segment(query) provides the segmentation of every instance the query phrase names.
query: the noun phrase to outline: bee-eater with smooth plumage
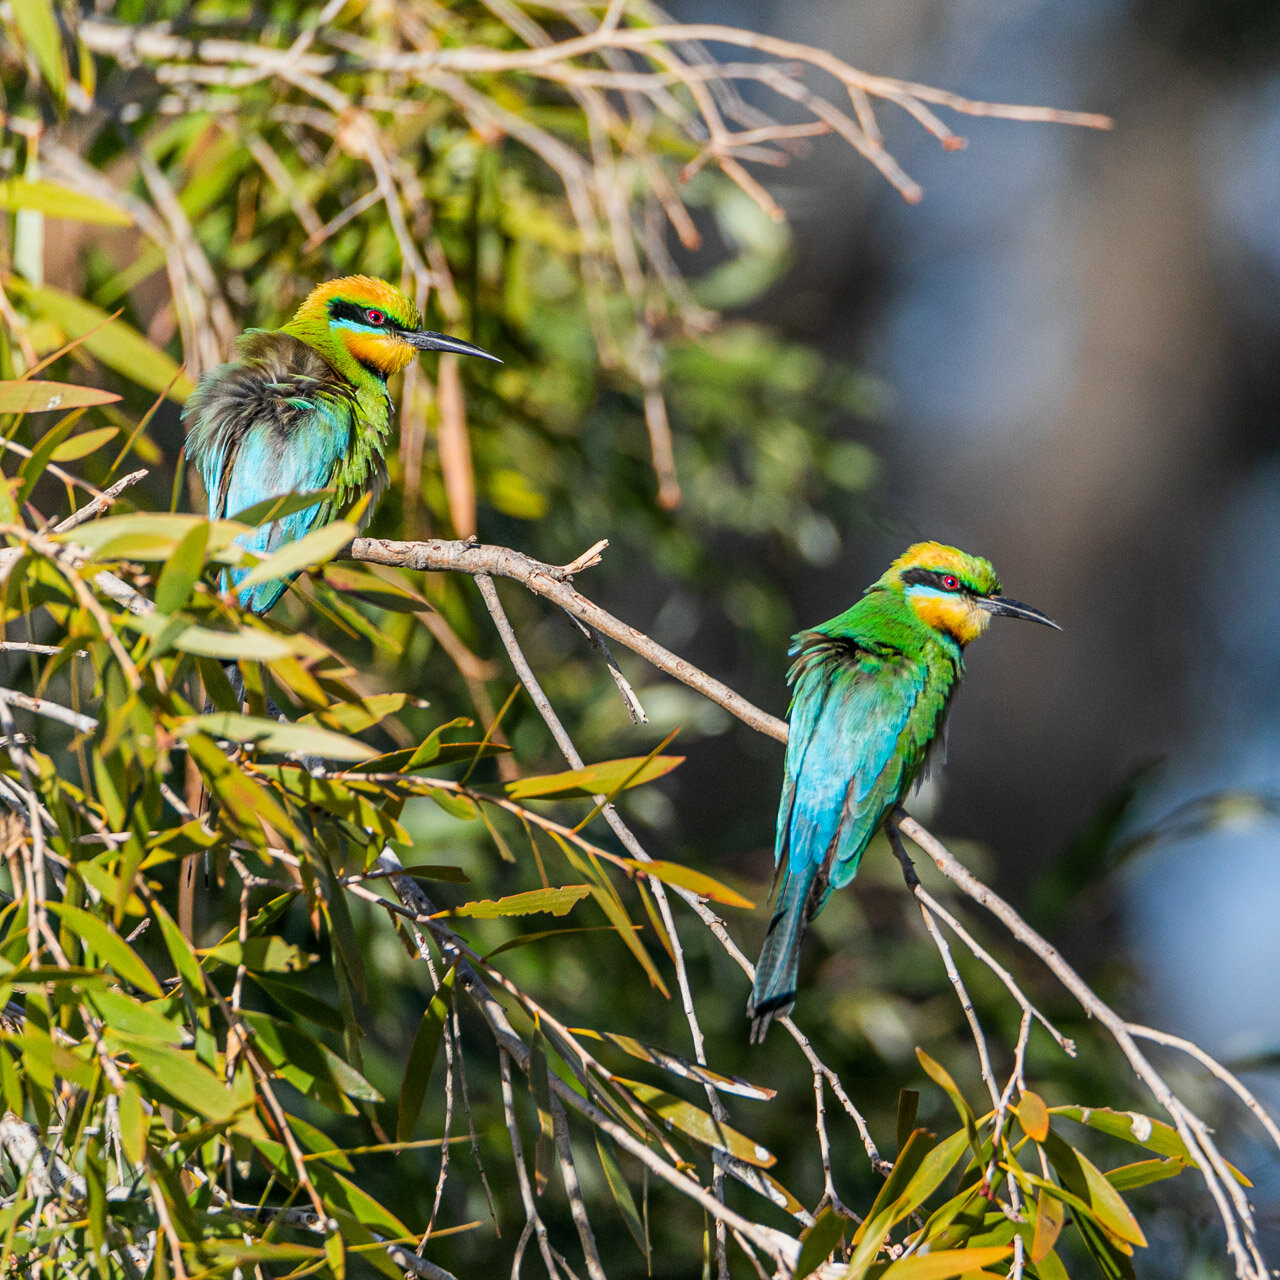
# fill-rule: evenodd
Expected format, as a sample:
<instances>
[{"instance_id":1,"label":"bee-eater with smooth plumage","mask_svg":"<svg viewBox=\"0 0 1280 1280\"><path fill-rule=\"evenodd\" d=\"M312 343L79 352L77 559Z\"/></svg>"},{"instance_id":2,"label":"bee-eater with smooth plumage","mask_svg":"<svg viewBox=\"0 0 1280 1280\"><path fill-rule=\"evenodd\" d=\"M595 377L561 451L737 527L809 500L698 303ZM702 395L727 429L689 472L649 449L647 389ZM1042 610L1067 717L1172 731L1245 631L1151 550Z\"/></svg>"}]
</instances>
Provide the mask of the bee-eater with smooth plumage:
<instances>
[{"instance_id":1,"label":"bee-eater with smooth plumage","mask_svg":"<svg viewBox=\"0 0 1280 1280\"><path fill-rule=\"evenodd\" d=\"M1040 611L1002 596L1000 583L989 561L932 541L911 546L849 611L792 639L789 681L793 686L784 782L777 824L775 858L781 883L777 906L763 946L748 1007L752 1042L760 1043L774 1017L786 1015L794 1006L799 953L804 931L834 889L849 884L873 835L921 774L932 744L939 738L950 700L963 672L965 647L985 630L992 616L1019 617L1061 629Z\"/></svg>"},{"instance_id":2,"label":"bee-eater with smooth plumage","mask_svg":"<svg viewBox=\"0 0 1280 1280\"><path fill-rule=\"evenodd\" d=\"M372 494L360 517L363 528L388 481L384 457L393 418L387 378L405 368L420 350L450 352L497 361L495 357L468 342L424 329L416 305L398 289L380 280L352 275L315 287L282 330L248 330L239 340L239 359L205 372L182 414L189 427L188 454L199 470L207 494L210 519L230 517L264 500L296 492L331 490L331 497L262 526L239 539L250 550L262 556L342 516L366 493ZM285 578L246 587L240 594L242 606L260 614L270 610L289 585ZM248 570L232 570L234 585Z\"/></svg>"}]
</instances>

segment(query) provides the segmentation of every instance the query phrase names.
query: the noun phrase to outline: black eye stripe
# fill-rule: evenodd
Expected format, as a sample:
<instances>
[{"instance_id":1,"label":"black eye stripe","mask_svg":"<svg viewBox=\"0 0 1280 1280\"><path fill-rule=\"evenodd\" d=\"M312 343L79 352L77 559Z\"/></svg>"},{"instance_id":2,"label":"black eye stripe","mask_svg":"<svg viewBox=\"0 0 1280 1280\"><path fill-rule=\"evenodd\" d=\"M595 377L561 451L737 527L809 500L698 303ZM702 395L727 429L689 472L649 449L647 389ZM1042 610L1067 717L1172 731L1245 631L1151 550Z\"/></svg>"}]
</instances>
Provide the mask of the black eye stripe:
<instances>
[{"instance_id":1,"label":"black eye stripe","mask_svg":"<svg viewBox=\"0 0 1280 1280\"><path fill-rule=\"evenodd\" d=\"M922 585L945 591L973 591L958 575L922 568L914 567L902 572L901 579L904 585ZM949 586L946 579L950 579L958 585Z\"/></svg>"},{"instance_id":2,"label":"black eye stripe","mask_svg":"<svg viewBox=\"0 0 1280 1280\"><path fill-rule=\"evenodd\" d=\"M370 324L366 314L370 311L380 312L384 317L383 327L394 330L406 327L391 313L383 308L361 305L340 297L330 301L328 311L331 319L340 320L349 320L364 325Z\"/></svg>"}]
</instances>

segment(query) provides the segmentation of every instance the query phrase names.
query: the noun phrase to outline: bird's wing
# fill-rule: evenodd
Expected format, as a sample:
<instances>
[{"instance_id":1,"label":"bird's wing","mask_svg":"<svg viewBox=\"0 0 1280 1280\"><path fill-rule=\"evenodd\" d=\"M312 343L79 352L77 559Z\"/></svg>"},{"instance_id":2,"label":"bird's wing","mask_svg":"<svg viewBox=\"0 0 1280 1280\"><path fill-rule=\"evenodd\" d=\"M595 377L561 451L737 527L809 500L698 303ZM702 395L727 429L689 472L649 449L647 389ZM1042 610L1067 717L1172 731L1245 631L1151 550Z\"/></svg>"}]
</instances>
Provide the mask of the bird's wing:
<instances>
[{"instance_id":1,"label":"bird's wing","mask_svg":"<svg viewBox=\"0 0 1280 1280\"><path fill-rule=\"evenodd\" d=\"M812 632L799 636L784 788L779 813L775 857L788 874L814 875L809 914L817 910L831 890L852 880L861 856L888 809L898 800L914 777L933 732L933 717L924 725L918 709L929 677L925 666L886 646L864 646L853 640Z\"/></svg>"},{"instance_id":2,"label":"bird's wing","mask_svg":"<svg viewBox=\"0 0 1280 1280\"><path fill-rule=\"evenodd\" d=\"M251 334L241 343L246 359L210 370L183 412L192 425L188 440L188 453L199 469L207 493L211 518L226 518L270 498L329 487L352 438L356 408L353 390L310 348L287 334ZM320 502L259 527L241 538L243 545L261 555L300 538L326 518L333 504ZM286 584L264 583L245 604L262 611L271 607Z\"/></svg>"}]
</instances>

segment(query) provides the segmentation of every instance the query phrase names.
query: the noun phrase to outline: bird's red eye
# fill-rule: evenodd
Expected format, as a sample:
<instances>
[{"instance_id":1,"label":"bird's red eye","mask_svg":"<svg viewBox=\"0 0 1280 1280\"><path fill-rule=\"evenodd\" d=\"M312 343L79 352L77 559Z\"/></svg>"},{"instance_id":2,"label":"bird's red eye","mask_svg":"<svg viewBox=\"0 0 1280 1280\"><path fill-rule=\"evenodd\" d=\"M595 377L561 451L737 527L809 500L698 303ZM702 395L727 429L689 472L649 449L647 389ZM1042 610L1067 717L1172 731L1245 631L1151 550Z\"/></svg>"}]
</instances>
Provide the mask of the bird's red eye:
<instances>
[{"instance_id":1,"label":"bird's red eye","mask_svg":"<svg viewBox=\"0 0 1280 1280\"><path fill-rule=\"evenodd\" d=\"M376 309L368 309L366 312L366 320L372 325L379 326L383 324L385 319L384 313Z\"/></svg>"},{"instance_id":2,"label":"bird's red eye","mask_svg":"<svg viewBox=\"0 0 1280 1280\"><path fill-rule=\"evenodd\" d=\"M959 580L955 575L943 575L942 584L946 590L951 591L959 590L960 585Z\"/></svg>"}]
</instances>

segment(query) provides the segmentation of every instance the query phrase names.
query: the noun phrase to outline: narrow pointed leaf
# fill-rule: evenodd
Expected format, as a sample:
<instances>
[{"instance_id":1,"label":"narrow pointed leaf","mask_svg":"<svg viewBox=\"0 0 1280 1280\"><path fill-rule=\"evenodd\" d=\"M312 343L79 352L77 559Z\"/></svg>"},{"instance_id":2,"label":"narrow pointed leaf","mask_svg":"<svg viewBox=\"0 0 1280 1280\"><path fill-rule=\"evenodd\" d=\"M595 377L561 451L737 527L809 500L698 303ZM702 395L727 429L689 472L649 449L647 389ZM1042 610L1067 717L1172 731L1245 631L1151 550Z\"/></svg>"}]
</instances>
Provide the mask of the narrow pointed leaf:
<instances>
[{"instance_id":1,"label":"narrow pointed leaf","mask_svg":"<svg viewBox=\"0 0 1280 1280\"><path fill-rule=\"evenodd\" d=\"M83 338L83 347L105 364L140 386L183 402L195 387L171 358L125 322L81 299L48 286L34 286L13 277L5 284L36 312L56 325L72 338Z\"/></svg>"},{"instance_id":2,"label":"narrow pointed leaf","mask_svg":"<svg viewBox=\"0 0 1280 1280\"><path fill-rule=\"evenodd\" d=\"M1118 1191L1124 1192L1172 1177L1177 1176L1189 1167L1185 1161L1175 1157L1165 1159L1155 1158L1118 1167L1105 1173L1106 1180Z\"/></svg>"},{"instance_id":3,"label":"narrow pointed leaf","mask_svg":"<svg viewBox=\"0 0 1280 1280\"><path fill-rule=\"evenodd\" d=\"M662 1068L676 1075L714 1088L722 1092L759 1100L769 1100L776 1096L776 1090L756 1086L738 1077L723 1075L699 1064L626 1035L610 1032L603 1033L587 1028L574 1028L575 1035L611 1043L635 1058Z\"/></svg>"},{"instance_id":4,"label":"narrow pointed leaf","mask_svg":"<svg viewBox=\"0 0 1280 1280\"><path fill-rule=\"evenodd\" d=\"M329 560L358 534L356 527L345 521L337 521L314 530L295 542L288 543L261 561L236 584L238 590L281 578L286 578Z\"/></svg>"},{"instance_id":5,"label":"narrow pointed leaf","mask_svg":"<svg viewBox=\"0 0 1280 1280\"><path fill-rule=\"evenodd\" d=\"M539 913L549 913L561 917L591 892L591 887L583 885L574 885L523 892L496 900L485 900L468 903L448 911L437 913L442 917L453 916L484 919L501 918Z\"/></svg>"},{"instance_id":6,"label":"narrow pointed leaf","mask_svg":"<svg viewBox=\"0 0 1280 1280\"><path fill-rule=\"evenodd\" d=\"M724 1151L749 1164L767 1168L777 1161L767 1149L690 1103L671 1094L644 1083L614 1076L615 1082L626 1089L670 1128L676 1129L704 1145Z\"/></svg>"},{"instance_id":7,"label":"narrow pointed leaf","mask_svg":"<svg viewBox=\"0 0 1280 1280\"><path fill-rule=\"evenodd\" d=\"M88 456L120 434L114 425L90 430L69 437L52 452L52 461L58 463L75 461Z\"/></svg>"},{"instance_id":8,"label":"narrow pointed leaf","mask_svg":"<svg viewBox=\"0 0 1280 1280\"><path fill-rule=\"evenodd\" d=\"M322 710L308 713L299 719L298 724L313 725L348 734L362 732L402 710L409 701L409 695L404 693L390 693L374 695L349 702L335 702Z\"/></svg>"},{"instance_id":9,"label":"narrow pointed leaf","mask_svg":"<svg viewBox=\"0 0 1280 1280\"><path fill-rule=\"evenodd\" d=\"M120 396L98 388L42 380L19 380L15 381L0 381L0 412L18 414L63 411L73 408L106 404L118 401ZM112 435L117 434L117 428L98 429ZM90 431L86 436L96 434Z\"/></svg>"},{"instance_id":10,"label":"narrow pointed leaf","mask_svg":"<svg viewBox=\"0 0 1280 1280\"><path fill-rule=\"evenodd\" d=\"M1051 1131L1043 1143L1044 1150L1064 1186L1088 1204L1099 1223L1122 1241L1145 1248L1146 1239L1134 1216L1119 1193L1089 1159Z\"/></svg>"},{"instance_id":11,"label":"narrow pointed leaf","mask_svg":"<svg viewBox=\"0 0 1280 1280\"><path fill-rule=\"evenodd\" d=\"M642 966L653 985L669 998L669 991L647 950L637 935L636 930L622 906L608 890L597 885L591 885L588 890L600 906L620 937Z\"/></svg>"},{"instance_id":12,"label":"narrow pointed leaf","mask_svg":"<svg viewBox=\"0 0 1280 1280\"><path fill-rule=\"evenodd\" d=\"M355 739L314 725L282 721L237 713L216 712L180 721L174 729L178 737L185 738L194 733L202 733L216 739L225 739L259 747L265 750L297 754L309 754L332 760L365 760L373 754L372 749Z\"/></svg>"},{"instance_id":13,"label":"narrow pointed leaf","mask_svg":"<svg viewBox=\"0 0 1280 1280\"><path fill-rule=\"evenodd\" d=\"M618 1164L611 1140L598 1131L595 1136L597 1151L607 1184L630 1233L644 1256L649 1258L649 1248L644 1226L633 1197Z\"/></svg>"},{"instance_id":14,"label":"narrow pointed leaf","mask_svg":"<svg viewBox=\"0 0 1280 1280\"><path fill-rule=\"evenodd\" d=\"M1012 1254L1011 1246L998 1246L948 1250L913 1256L892 1262L879 1276L877 1280L948 1280L982 1270L986 1266L1001 1263Z\"/></svg>"},{"instance_id":15,"label":"narrow pointed leaf","mask_svg":"<svg viewBox=\"0 0 1280 1280\"><path fill-rule=\"evenodd\" d=\"M518 779L506 785L506 792L510 798L519 800L536 798L545 799L612 794L619 790L641 785L664 775L683 762L684 756L658 756L651 759L636 757L609 761L555 774Z\"/></svg>"},{"instance_id":16,"label":"narrow pointed leaf","mask_svg":"<svg viewBox=\"0 0 1280 1280\"><path fill-rule=\"evenodd\" d=\"M1033 1236L1030 1248L1030 1256L1033 1263L1039 1264L1053 1249L1061 1232L1065 1219L1065 1207L1060 1199L1049 1194L1042 1187L1037 1196Z\"/></svg>"},{"instance_id":17,"label":"narrow pointed leaf","mask_svg":"<svg viewBox=\"0 0 1280 1280\"><path fill-rule=\"evenodd\" d=\"M160 999L164 993L155 977L133 950L106 922L87 911L67 904L49 903L47 909L58 914L64 925L79 935L83 941L93 948L102 963L108 965L124 980L150 995Z\"/></svg>"},{"instance_id":18,"label":"narrow pointed leaf","mask_svg":"<svg viewBox=\"0 0 1280 1280\"><path fill-rule=\"evenodd\" d=\"M804 1280L839 1247L850 1224L848 1219L827 1208L803 1234L801 1249L794 1273L794 1280Z\"/></svg>"},{"instance_id":19,"label":"narrow pointed leaf","mask_svg":"<svg viewBox=\"0 0 1280 1280\"><path fill-rule=\"evenodd\" d=\"M1141 1113L1115 1110L1108 1108L1092 1108L1070 1105L1050 1108L1050 1115L1065 1117L1099 1131L1140 1146L1162 1156L1179 1158L1192 1167L1198 1167L1174 1126ZM1228 1163L1234 1177L1244 1186L1252 1186L1251 1181L1239 1170Z\"/></svg>"},{"instance_id":20,"label":"narrow pointed leaf","mask_svg":"<svg viewBox=\"0 0 1280 1280\"><path fill-rule=\"evenodd\" d=\"M165 564L157 581L155 592L155 606L162 614L172 614L186 605L202 572L208 545L209 524L201 523L195 525L184 534Z\"/></svg>"},{"instance_id":21,"label":"narrow pointed leaf","mask_svg":"<svg viewBox=\"0 0 1280 1280\"><path fill-rule=\"evenodd\" d=\"M10 210L31 209L51 217L101 225L127 226L133 223L133 217L122 208L97 197L51 181L40 179L11 178L0 181L0 208Z\"/></svg>"},{"instance_id":22,"label":"narrow pointed leaf","mask_svg":"<svg viewBox=\"0 0 1280 1280\"><path fill-rule=\"evenodd\" d=\"M451 995L456 974L456 964L445 973L423 1016L408 1056L398 1105L396 1134L398 1141L405 1142L411 1140L424 1102L432 1070L448 1019Z\"/></svg>"},{"instance_id":23,"label":"narrow pointed leaf","mask_svg":"<svg viewBox=\"0 0 1280 1280\"><path fill-rule=\"evenodd\" d=\"M629 859L627 865L647 876L723 904L749 910L755 910L755 904L743 896L712 877L681 864L658 860L646 862Z\"/></svg>"}]
</instances>

